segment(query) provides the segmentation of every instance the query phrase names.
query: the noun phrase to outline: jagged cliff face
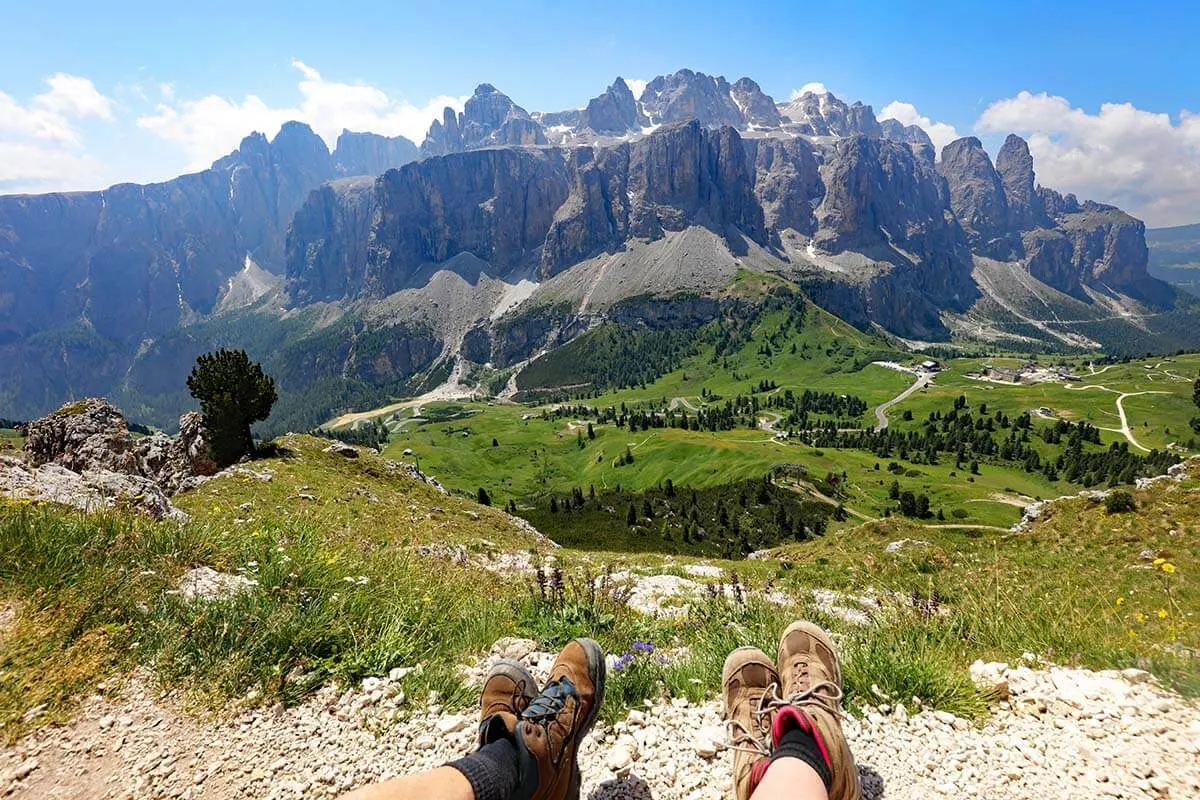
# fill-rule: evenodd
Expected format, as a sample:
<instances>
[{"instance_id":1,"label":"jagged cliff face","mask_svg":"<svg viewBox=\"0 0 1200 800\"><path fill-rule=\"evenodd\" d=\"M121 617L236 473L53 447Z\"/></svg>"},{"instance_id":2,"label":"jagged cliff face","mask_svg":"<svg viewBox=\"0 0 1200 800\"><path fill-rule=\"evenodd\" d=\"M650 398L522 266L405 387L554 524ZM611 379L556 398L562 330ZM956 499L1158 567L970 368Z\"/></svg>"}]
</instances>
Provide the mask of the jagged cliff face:
<instances>
[{"instance_id":1,"label":"jagged cliff face","mask_svg":"<svg viewBox=\"0 0 1200 800\"><path fill-rule=\"evenodd\" d=\"M420 149L422 157L442 155L487 147L505 145L545 145L547 141L542 127L522 108L490 84L481 84L466 102L462 113L456 114L449 106L443 111L443 121L433 123Z\"/></svg>"},{"instance_id":2,"label":"jagged cliff face","mask_svg":"<svg viewBox=\"0 0 1200 800\"><path fill-rule=\"evenodd\" d=\"M307 126L289 122L271 142L256 133L207 171L150 186L122 185L100 192L0 198L0 407L19 417L36 415L68 398L125 388L136 398L172 392L196 348L250 342L278 350L281 370L320 382L355 381L361 391L394 391L453 353L509 365L556 346L639 297L655 307L687 294L690 302L710 302L742 268L773 272L802 284L814 299L858 326L878 325L908 337L945 340L958 312L974 314L987 268L1017 269L1088 304L1114 292L1169 308L1169 289L1147 277L1143 226L1121 211L1038 186L1028 145L1011 135L992 162L977 139L949 144L936 165L930 138L918 127L877 120L870 106L812 93L778 105L749 77L734 82L683 69L653 80L638 98L620 78L580 110L530 114L490 84L481 84L459 114L448 108L419 149L403 138L344 131L333 154Z\"/></svg>"},{"instance_id":3,"label":"jagged cliff face","mask_svg":"<svg viewBox=\"0 0 1200 800\"><path fill-rule=\"evenodd\" d=\"M293 305L333 298L377 298L422 286L433 270L466 253L482 262L487 273L504 281L531 274L544 281L565 274L592 258L625 251L631 242L655 243L697 228L709 231L733 259L751 248L789 270L782 237L806 236L824 253L864 252L881 265L859 291L865 320L910 333L930 334L939 303L957 309L970 299L970 253L949 208L949 192L933 166L907 145L864 136L846 138L819 148L801 138L743 138L730 127L712 130L694 121L665 126L644 138L607 147L556 149L488 149L420 161L380 177L369 194L361 184L327 187L313 195L297 217L289 244L288 291ZM655 269L654 263L634 260L621 269ZM472 350L483 351L476 333ZM695 287L681 284L674 291L689 291ZM888 286L902 281L904 292Z\"/></svg>"},{"instance_id":4,"label":"jagged cliff face","mask_svg":"<svg viewBox=\"0 0 1200 800\"><path fill-rule=\"evenodd\" d=\"M402 136L387 137L371 133L353 132L344 129L338 139L333 155L334 170L337 174L344 177L357 176L377 176L389 169L393 169L415 160L419 157L419 149L412 141Z\"/></svg>"},{"instance_id":5,"label":"jagged cliff face","mask_svg":"<svg viewBox=\"0 0 1200 800\"><path fill-rule=\"evenodd\" d=\"M1116 208L1092 202L1080 205L1074 197L1036 186L1033 160L1025 140L1010 134L999 151L995 168L976 137L960 139L944 147L938 169L949 185L952 210L965 231L973 250L979 255L1002 260L1021 260L1032 276L1064 293L1087 300L1087 288L1118 291L1142 299L1163 293L1146 271L1148 260L1144 224Z\"/></svg>"},{"instance_id":6,"label":"jagged cliff face","mask_svg":"<svg viewBox=\"0 0 1200 800\"><path fill-rule=\"evenodd\" d=\"M812 136L850 136L860 134L876 138L883 137L883 131L870 106L858 102L848 105L830 93L819 93L807 92L795 99L779 106L779 110L797 133Z\"/></svg>"},{"instance_id":7,"label":"jagged cliff face","mask_svg":"<svg viewBox=\"0 0 1200 800\"><path fill-rule=\"evenodd\" d=\"M289 124L270 142L258 134L246 138L236 152L216 162L211 170L144 187L125 183L100 192L0 197L0 286L21 287L20 302L0 306L0 340L12 341L59 326L84 324L105 338L126 346L177 324L190 310L206 314L214 306L224 281L242 268L246 256L269 268L281 269L284 262L284 232L308 191L334 175L331 157L321 140L306 126Z\"/></svg>"}]
</instances>

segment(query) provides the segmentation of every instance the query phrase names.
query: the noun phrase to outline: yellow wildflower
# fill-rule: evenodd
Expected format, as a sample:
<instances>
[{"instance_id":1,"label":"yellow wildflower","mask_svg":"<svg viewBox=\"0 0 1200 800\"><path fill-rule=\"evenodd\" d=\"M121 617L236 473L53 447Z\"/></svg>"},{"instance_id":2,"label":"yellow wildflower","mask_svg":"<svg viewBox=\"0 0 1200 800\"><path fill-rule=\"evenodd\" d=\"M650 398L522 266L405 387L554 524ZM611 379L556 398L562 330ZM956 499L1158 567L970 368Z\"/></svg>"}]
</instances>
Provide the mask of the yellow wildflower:
<instances>
[{"instance_id":1,"label":"yellow wildflower","mask_svg":"<svg viewBox=\"0 0 1200 800\"><path fill-rule=\"evenodd\" d=\"M1136 615L1136 621L1143 624L1146 620L1146 615L1142 612L1138 612Z\"/></svg>"},{"instance_id":2,"label":"yellow wildflower","mask_svg":"<svg viewBox=\"0 0 1200 800\"><path fill-rule=\"evenodd\" d=\"M1159 609L1157 612L1158 619L1166 619L1169 615L1167 611L1163 609Z\"/></svg>"},{"instance_id":3,"label":"yellow wildflower","mask_svg":"<svg viewBox=\"0 0 1200 800\"><path fill-rule=\"evenodd\" d=\"M1153 566L1157 567L1160 566L1166 562L1165 558L1160 557L1153 560Z\"/></svg>"},{"instance_id":4,"label":"yellow wildflower","mask_svg":"<svg viewBox=\"0 0 1200 800\"><path fill-rule=\"evenodd\" d=\"M1162 571L1167 574L1172 574L1176 571L1176 567L1172 564L1168 562L1169 563L1164 563L1161 567Z\"/></svg>"},{"instance_id":5,"label":"yellow wildflower","mask_svg":"<svg viewBox=\"0 0 1200 800\"><path fill-rule=\"evenodd\" d=\"M427 595L423 596L421 600L422 603L428 604L432 602L432 598L431 596L427 594Z\"/></svg>"},{"instance_id":6,"label":"yellow wildflower","mask_svg":"<svg viewBox=\"0 0 1200 800\"><path fill-rule=\"evenodd\" d=\"M1118 597L1116 600L1116 605L1119 606L1123 605L1125 601L1125 597Z\"/></svg>"}]
</instances>

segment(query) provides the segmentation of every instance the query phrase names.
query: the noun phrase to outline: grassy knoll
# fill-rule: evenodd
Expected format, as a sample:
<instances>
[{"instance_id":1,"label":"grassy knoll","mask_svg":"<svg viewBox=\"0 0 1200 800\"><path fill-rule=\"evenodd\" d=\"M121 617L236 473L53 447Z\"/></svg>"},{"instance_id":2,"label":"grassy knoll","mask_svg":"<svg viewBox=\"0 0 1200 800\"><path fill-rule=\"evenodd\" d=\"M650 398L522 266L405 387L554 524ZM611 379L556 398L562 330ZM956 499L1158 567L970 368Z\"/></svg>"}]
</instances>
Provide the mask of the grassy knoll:
<instances>
[{"instance_id":1,"label":"grassy knoll","mask_svg":"<svg viewBox=\"0 0 1200 800\"><path fill-rule=\"evenodd\" d=\"M1200 480L1169 482L1135 493L1140 508L1132 513L1108 514L1102 502L1078 499L1053 506L1053 512L1025 533L1001 533L964 530L933 530L897 520L868 524L776 550L773 554L787 565L780 583L786 586L829 586L852 592L869 589L934 600L940 616L968 649L982 657L1012 659L1027 651L1059 663L1074 663L1096 668L1135 666L1150 669L1188 693L1200 692L1200 555L1190 543L1200 532ZM921 542L887 554L886 544L903 539Z\"/></svg>"},{"instance_id":2,"label":"grassy knoll","mask_svg":"<svg viewBox=\"0 0 1200 800\"><path fill-rule=\"evenodd\" d=\"M633 642L651 642L668 661L643 656L611 680L609 718L655 694L706 698L718 689L721 660L735 646L751 643L770 648L781 627L799 615L815 619L843 636L851 704L873 699L872 687L969 716L984 707L965 675L975 657L1014 658L1027 651L1055 662L1102 666L1142 665L1184 690L1195 691L1199 560L1187 542L1200 533L1200 480L1160 484L1137 494L1138 512L1108 516L1102 504L1073 500L1023 535L977 529L932 529L897 520L859 525L781 547L768 558L749 561L707 560L724 574L696 581L736 584L745 600L699 600L681 617L657 619L633 612L602 576L612 570L689 575L690 556L567 548L554 552L561 576L546 570L540 586L527 571L502 576L423 555L412 546L429 541L462 542L473 552L540 550L500 512L437 493L424 484L388 472L383 460L365 453L355 461L321 452L325 443L302 436L282 440L284 455L248 465L254 473L221 477L178 499L194 516L189 524L156 523L114 512L94 515L0 500L0 607L9 621L0 629L0 723L9 739L32 726L64 717L99 681L142 664L170 685L187 687L205 704L229 709L257 702L294 702L325 681L351 682L399 666L422 666L405 689L415 701L435 688L450 707L466 706L472 696L455 669L505 634L531 636L550 648L575 635L595 635L611 653L633 651ZM180 573L199 564L247 576L257 584L228 603L194 604L172 593ZM886 606L877 623L859 627L821 611L810 592L818 587L851 594L873 589ZM904 538L929 542L886 553L886 544ZM29 709L46 704L43 716L23 722ZM764 592L783 593L780 605L760 600Z\"/></svg>"}]
</instances>

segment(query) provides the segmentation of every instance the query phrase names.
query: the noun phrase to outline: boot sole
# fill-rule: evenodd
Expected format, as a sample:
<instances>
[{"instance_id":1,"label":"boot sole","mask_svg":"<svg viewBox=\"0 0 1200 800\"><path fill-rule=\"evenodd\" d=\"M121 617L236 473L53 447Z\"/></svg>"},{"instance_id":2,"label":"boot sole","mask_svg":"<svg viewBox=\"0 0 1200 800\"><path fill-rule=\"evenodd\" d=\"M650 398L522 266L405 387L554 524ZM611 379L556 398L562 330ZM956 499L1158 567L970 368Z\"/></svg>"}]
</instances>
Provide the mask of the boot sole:
<instances>
[{"instance_id":1,"label":"boot sole","mask_svg":"<svg viewBox=\"0 0 1200 800\"><path fill-rule=\"evenodd\" d=\"M777 665L782 664L784 651L784 645L790 634L797 631L805 633L822 644L833 655L835 680L838 686L843 686L840 658L827 632L815 624L805 620L800 620L790 625L781 636L778 653Z\"/></svg>"},{"instance_id":2,"label":"boot sole","mask_svg":"<svg viewBox=\"0 0 1200 800\"><path fill-rule=\"evenodd\" d=\"M575 639L584 649L587 657L588 669L588 675L595 689L595 695L594 700L576 741L582 739L592 728L604 701L607 669L603 649L595 640L588 638L579 638Z\"/></svg>"}]
</instances>

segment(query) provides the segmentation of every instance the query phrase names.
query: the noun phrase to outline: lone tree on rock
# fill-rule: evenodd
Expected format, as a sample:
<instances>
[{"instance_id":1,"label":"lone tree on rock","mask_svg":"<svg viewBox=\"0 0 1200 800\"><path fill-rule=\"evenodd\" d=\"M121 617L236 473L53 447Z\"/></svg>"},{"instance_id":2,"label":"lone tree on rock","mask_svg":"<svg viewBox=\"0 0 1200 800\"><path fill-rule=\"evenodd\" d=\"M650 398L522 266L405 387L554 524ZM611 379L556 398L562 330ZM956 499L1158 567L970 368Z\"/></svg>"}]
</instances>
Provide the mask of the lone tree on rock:
<instances>
[{"instance_id":1,"label":"lone tree on rock","mask_svg":"<svg viewBox=\"0 0 1200 800\"><path fill-rule=\"evenodd\" d=\"M204 424L208 431L210 454L220 467L227 466L253 451L253 440L250 429L251 424L267 418L277 398L274 380L265 374L260 364L251 362L244 350L221 350L200 356L187 381L190 392L200 403Z\"/></svg>"}]
</instances>

